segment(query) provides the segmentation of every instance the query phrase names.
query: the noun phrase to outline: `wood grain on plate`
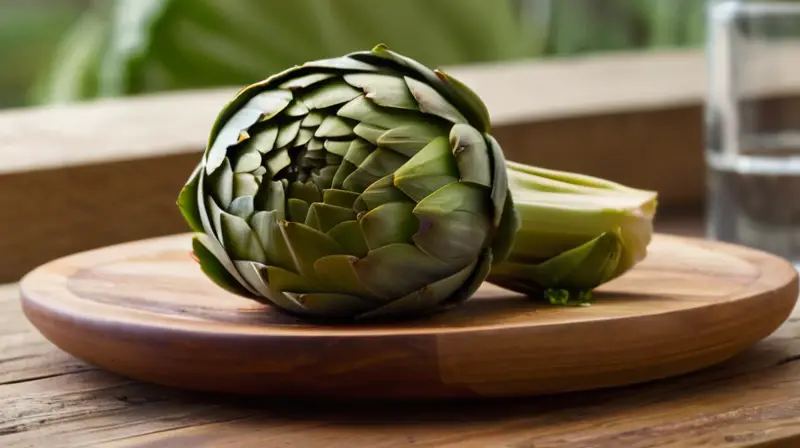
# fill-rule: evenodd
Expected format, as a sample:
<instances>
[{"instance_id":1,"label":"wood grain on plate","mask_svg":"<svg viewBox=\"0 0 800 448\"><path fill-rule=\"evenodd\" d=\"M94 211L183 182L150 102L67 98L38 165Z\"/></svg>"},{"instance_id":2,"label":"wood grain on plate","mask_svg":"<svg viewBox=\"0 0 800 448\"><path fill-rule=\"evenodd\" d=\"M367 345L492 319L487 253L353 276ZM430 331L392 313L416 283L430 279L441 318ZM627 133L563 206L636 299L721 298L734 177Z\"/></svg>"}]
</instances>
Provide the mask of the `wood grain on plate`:
<instances>
[{"instance_id":1,"label":"wood grain on plate","mask_svg":"<svg viewBox=\"0 0 800 448\"><path fill-rule=\"evenodd\" d=\"M556 307L540 305L488 284L461 307L422 319L383 325L315 326L287 316L268 307L222 291L205 278L190 257L188 234L129 243L66 257L36 269L20 282L26 314L36 327L55 344L75 356L128 377L180 388L237 393L324 397L500 397L571 391L629 384L688 372L725 360L774 331L788 316L797 298L797 274L788 262L759 251L718 243L657 234L645 263L596 291L597 303L590 307Z\"/></svg>"}]
</instances>

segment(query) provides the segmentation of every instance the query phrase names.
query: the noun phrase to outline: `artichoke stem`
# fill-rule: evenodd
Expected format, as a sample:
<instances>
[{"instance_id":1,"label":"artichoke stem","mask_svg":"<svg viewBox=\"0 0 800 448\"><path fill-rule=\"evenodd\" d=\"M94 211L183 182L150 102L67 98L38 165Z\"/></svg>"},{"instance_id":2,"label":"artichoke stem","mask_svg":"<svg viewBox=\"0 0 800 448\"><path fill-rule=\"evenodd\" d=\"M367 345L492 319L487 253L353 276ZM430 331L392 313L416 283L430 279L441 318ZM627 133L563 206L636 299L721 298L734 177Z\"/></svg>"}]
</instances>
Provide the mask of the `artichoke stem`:
<instances>
[{"instance_id":1,"label":"artichoke stem","mask_svg":"<svg viewBox=\"0 0 800 448\"><path fill-rule=\"evenodd\" d=\"M655 192L633 188L592 176L548 169L507 161L510 191L521 222L507 260L493 267L489 281L505 288L545 300L552 304L588 303L595 288L624 274L645 258L653 231L653 220L657 206L657 196Z\"/></svg>"}]
</instances>

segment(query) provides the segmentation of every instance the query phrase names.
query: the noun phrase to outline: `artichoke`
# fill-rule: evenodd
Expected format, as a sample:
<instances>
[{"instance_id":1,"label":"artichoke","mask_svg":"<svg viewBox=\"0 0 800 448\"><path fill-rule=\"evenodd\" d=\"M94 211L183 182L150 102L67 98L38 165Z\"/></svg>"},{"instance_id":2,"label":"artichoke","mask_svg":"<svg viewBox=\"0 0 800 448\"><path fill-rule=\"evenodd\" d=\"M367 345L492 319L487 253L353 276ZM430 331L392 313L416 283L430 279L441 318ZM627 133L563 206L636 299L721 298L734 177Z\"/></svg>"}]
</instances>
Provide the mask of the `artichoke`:
<instances>
[{"instance_id":1,"label":"artichoke","mask_svg":"<svg viewBox=\"0 0 800 448\"><path fill-rule=\"evenodd\" d=\"M657 203L657 196L655 192L633 188L593 176L541 168L508 161L509 188L521 223L508 258L493 266L488 281L508 289L534 297L542 297L554 304L583 303L590 301L593 289L622 275L646 257L653 230L653 224Z\"/></svg>"},{"instance_id":2,"label":"artichoke","mask_svg":"<svg viewBox=\"0 0 800 448\"><path fill-rule=\"evenodd\" d=\"M469 298L488 275L492 263L503 261L511 249L519 222L508 188L508 172L502 150L491 134L487 108L472 90L442 71L434 71L381 45L369 51L355 52L339 58L305 62L243 89L219 112L203 156L178 197L178 206L194 234L193 251L204 273L223 289L273 306L293 315L328 320L412 316L446 308Z\"/></svg>"}]
</instances>

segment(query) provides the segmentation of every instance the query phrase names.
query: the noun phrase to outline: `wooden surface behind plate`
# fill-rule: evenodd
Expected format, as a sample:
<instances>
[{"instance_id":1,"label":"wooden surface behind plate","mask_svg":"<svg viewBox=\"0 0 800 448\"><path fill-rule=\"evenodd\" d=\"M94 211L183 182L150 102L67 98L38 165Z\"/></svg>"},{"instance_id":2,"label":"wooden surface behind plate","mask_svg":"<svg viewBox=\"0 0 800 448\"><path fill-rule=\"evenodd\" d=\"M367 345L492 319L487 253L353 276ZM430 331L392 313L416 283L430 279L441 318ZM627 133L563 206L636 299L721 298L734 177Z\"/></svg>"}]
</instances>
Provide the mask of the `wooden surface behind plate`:
<instances>
[{"instance_id":1,"label":"wooden surface behind plate","mask_svg":"<svg viewBox=\"0 0 800 448\"><path fill-rule=\"evenodd\" d=\"M706 241L657 234L647 259L628 274L598 289L592 307L553 307L534 303L487 283L462 307L422 319L395 324L324 327L309 325L253 302L226 293L209 282L189 256L189 235L179 235L125 244L69 256L40 267L24 278L20 286L25 314L48 339L67 352L112 371L141 380L183 388L252 394L359 397L445 397L512 396L571 391L629 384L688 372L725 360L775 330L789 316L798 295L797 272L782 259L750 249Z\"/></svg>"}]
</instances>

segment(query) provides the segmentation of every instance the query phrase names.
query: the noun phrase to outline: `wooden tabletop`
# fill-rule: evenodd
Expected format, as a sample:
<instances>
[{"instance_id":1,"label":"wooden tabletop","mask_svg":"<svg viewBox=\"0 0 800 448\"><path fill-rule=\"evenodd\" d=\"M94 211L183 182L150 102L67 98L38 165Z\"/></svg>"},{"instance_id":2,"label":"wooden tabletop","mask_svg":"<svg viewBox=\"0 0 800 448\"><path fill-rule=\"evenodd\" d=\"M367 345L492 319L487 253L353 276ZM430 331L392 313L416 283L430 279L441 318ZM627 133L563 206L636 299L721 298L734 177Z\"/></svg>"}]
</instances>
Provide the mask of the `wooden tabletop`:
<instances>
[{"instance_id":1,"label":"wooden tabletop","mask_svg":"<svg viewBox=\"0 0 800 448\"><path fill-rule=\"evenodd\" d=\"M582 448L607 447L791 447L800 446L800 361L800 309L775 333L741 355L721 365L694 374L635 387L530 399L455 403L344 403L242 398L188 392L136 382L87 365L56 349L35 331L22 314L16 285L0 286L0 447L150 446L237 447L473 447L537 448L558 447Z\"/></svg>"}]
</instances>

